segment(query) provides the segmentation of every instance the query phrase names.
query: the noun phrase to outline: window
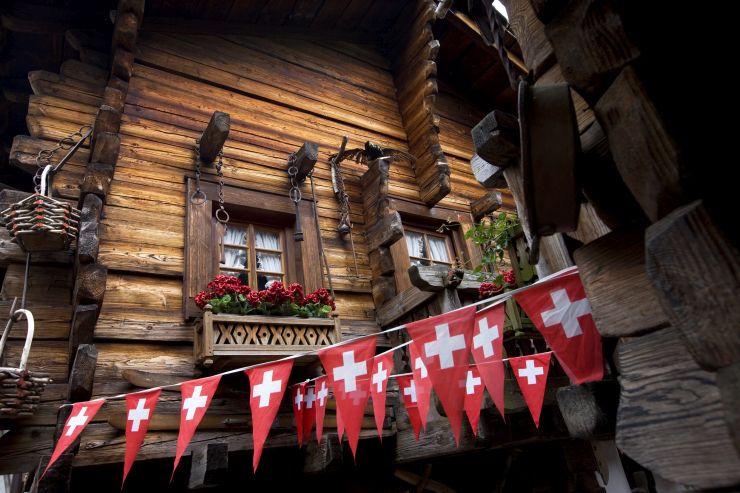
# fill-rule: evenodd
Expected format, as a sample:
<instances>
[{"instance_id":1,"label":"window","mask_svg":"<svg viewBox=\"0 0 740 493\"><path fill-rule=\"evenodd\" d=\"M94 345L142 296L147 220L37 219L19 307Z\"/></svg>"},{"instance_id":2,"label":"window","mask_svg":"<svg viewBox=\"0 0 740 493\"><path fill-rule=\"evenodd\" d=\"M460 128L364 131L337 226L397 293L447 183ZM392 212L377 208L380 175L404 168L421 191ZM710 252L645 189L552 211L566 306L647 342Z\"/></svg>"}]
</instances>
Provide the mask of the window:
<instances>
[{"instance_id":1,"label":"window","mask_svg":"<svg viewBox=\"0 0 740 493\"><path fill-rule=\"evenodd\" d=\"M406 225L404 234L409 257L412 264L425 266L434 265L443 265L452 266L454 257L451 242L448 236L441 234L423 230L411 228Z\"/></svg>"},{"instance_id":2,"label":"window","mask_svg":"<svg viewBox=\"0 0 740 493\"><path fill-rule=\"evenodd\" d=\"M284 244L285 238L283 230L252 224L229 223L223 235L222 252L219 267L220 273L236 276L244 283L257 290L266 289L271 281L279 281L284 282L286 273L284 256L285 248Z\"/></svg>"}]
</instances>

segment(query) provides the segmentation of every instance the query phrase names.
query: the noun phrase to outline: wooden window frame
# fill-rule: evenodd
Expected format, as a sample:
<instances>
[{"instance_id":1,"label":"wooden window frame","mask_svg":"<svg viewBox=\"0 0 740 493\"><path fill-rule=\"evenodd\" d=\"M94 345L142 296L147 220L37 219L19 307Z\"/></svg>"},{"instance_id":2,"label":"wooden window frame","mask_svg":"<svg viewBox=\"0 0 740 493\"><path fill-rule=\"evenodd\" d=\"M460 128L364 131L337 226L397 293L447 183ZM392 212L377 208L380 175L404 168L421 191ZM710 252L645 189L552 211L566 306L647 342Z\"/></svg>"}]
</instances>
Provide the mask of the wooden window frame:
<instances>
[{"instance_id":1,"label":"wooden window frame","mask_svg":"<svg viewBox=\"0 0 740 493\"><path fill-rule=\"evenodd\" d=\"M279 276L284 283L295 282L296 273L287 257L287 237L292 234L292 230L266 225L252 221L247 218L240 217L230 222L247 230L246 245L229 244L222 242L221 247L241 250L245 251L247 256L247 268L235 267L222 267L219 261L219 273L228 272L246 272L249 276L251 289L258 290L258 274L263 274L274 277ZM275 272L257 269L257 252L280 253L282 272ZM256 247L256 230L272 232L277 235L281 250L276 250ZM220 255L223 256L223 250Z\"/></svg>"},{"instance_id":2,"label":"wooden window frame","mask_svg":"<svg viewBox=\"0 0 740 493\"><path fill-rule=\"evenodd\" d=\"M416 226L408 225L404 224L404 233L407 231L413 232L423 236L426 250L430 256L429 258L414 257L409 254L408 257L411 260L416 260L429 261L431 265L440 265L453 266L457 257L451 237L448 235L443 233L439 233L435 230L427 229ZM431 250L428 238L430 235L444 240L450 262L445 262L433 259L431 256ZM404 235L404 241L406 241L405 234Z\"/></svg>"},{"instance_id":3,"label":"wooden window frame","mask_svg":"<svg viewBox=\"0 0 740 493\"><path fill-rule=\"evenodd\" d=\"M293 232L296 227L296 212L295 205L288 196L231 186L224 186L224 200L226 208L235 224L240 222L282 230L284 235L283 267L286 282L300 282L308 293L322 286L322 271L313 267L318 259L318 235L311 208L312 200L304 198L299 204L301 227L305 237L302 242L293 242ZM186 320L202 316L193 299L219 271L220 257L219 249L223 239L223 229L213 217L217 203L211 199L218 196L218 184L201 180L201 189L208 198L203 204L192 204L189 199L195 190L195 179L186 176L186 191L185 240L183 283L183 312Z\"/></svg>"}]
</instances>

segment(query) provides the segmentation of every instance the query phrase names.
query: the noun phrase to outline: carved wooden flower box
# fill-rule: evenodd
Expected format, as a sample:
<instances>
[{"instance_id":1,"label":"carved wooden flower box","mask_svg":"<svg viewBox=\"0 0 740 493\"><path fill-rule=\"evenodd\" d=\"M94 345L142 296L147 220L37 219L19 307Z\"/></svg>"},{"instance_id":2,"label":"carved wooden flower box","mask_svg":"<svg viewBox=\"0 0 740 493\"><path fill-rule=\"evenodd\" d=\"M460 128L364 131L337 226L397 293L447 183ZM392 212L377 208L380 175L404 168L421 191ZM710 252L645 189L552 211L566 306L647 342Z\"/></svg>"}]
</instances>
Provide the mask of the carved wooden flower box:
<instances>
[{"instance_id":1,"label":"carved wooden flower box","mask_svg":"<svg viewBox=\"0 0 740 493\"><path fill-rule=\"evenodd\" d=\"M218 369L242 366L280 358L298 353L317 350L340 341L340 317L318 318L280 317L255 315L214 314L210 311L205 311L202 322L196 325L194 343L195 360L197 364ZM314 355L309 358L303 358L303 362L316 360Z\"/></svg>"}]
</instances>

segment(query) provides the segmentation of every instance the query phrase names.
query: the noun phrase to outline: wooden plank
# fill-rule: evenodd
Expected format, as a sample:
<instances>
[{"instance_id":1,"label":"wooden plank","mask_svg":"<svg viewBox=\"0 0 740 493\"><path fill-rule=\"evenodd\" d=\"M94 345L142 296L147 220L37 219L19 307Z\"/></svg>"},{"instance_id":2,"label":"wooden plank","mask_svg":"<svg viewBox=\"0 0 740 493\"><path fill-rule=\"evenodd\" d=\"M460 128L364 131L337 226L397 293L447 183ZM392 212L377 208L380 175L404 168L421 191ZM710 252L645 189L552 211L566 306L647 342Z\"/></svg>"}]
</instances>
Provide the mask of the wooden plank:
<instances>
[{"instance_id":1,"label":"wooden plank","mask_svg":"<svg viewBox=\"0 0 740 493\"><path fill-rule=\"evenodd\" d=\"M400 239L403 235L403 227L400 216L397 212L393 212L380 218L366 233L367 249L372 251L380 247L388 247Z\"/></svg>"},{"instance_id":2,"label":"wooden plank","mask_svg":"<svg viewBox=\"0 0 740 493\"><path fill-rule=\"evenodd\" d=\"M118 159L120 143L120 136L116 133L104 132L98 134L90 158L90 163L102 163L110 165L115 165Z\"/></svg>"},{"instance_id":3,"label":"wooden plank","mask_svg":"<svg viewBox=\"0 0 740 493\"><path fill-rule=\"evenodd\" d=\"M101 304L104 295L106 291L107 268L100 264L94 263L92 264L86 264L80 267L74 289L74 299L79 303Z\"/></svg>"},{"instance_id":4,"label":"wooden plank","mask_svg":"<svg viewBox=\"0 0 740 493\"><path fill-rule=\"evenodd\" d=\"M76 353L70 374L67 399L71 402L80 402L89 400L92 396L93 385L98 352L95 346L91 344L81 344L76 348Z\"/></svg>"},{"instance_id":5,"label":"wooden plank","mask_svg":"<svg viewBox=\"0 0 740 493\"><path fill-rule=\"evenodd\" d=\"M617 349L621 389L616 438L617 447L645 467L669 481L706 489L726 487L740 483L740 454L734 445L727 423L716 381L716 373L702 370L693 359L683 343L680 332L674 328L667 328L639 337L621 340Z\"/></svg>"},{"instance_id":6,"label":"wooden plank","mask_svg":"<svg viewBox=\"0 0 740 493\"><path fill-rule=\"evenodd\" d=\"M222 149L225 141L228 137L230 128L230 114L219 111L215 111L212 115L205 129L199 139L199 149L201 161L206 164L212 164Z\"/></svg>"},{"instance_id":7,"label":"wooden plank","mask_svg":"<svg viewBox=\"0 0 740 493\"><path fill-rule=\"evenodd\" d=\"M70 329L70 323L72 316L72 307L68 304L44 304L40 302L27 303L27 307L33 314L36 325L34 335L34 340L51 339L65 340L69 337ZM24 340L26 336L26 322L25 318L14 324L12 331L9 336L10 339ZM12 300L4 300L0 302L0 313L4 320L12 304Z\"/></svg>"},{"instance_id":8,"label":"wooden plank","mask_svg":"<svg viewBox=\"0 0 740 493\"><path fill-rule=\"evenodd\" d=\"M93 263L97 261L99 250L99 221L102 210L102 200L96 195L91 193L85 196L81 210L79 232L77 242L76 257L76 262L83 264Z\"/></svg>"},{"instance_id":9,"label":"wooden plank","mask_svg":"<svg viewBox=\"0 0 740 493\"><path fill-rule=\"evenodd\" d=\"M519 120L514 116L498 110L494 110L487 115L472 129L471 133L476 152L483 160L496 166L502 168L519 163L520 154L519 145Z\"/></svg>"},{"instance_id":10,"label":"wooden plank","mask_svg":"<svg viewBox=\"0 0 740 493\"><path fill-rule=\"evenodd\" d=\"M390 275L388 276L379 276L372 279L372 290L373 300L376 306L380 306L386 301L392 299L396 294L396 288L394 276Z\"/></svg>"},{"instance_id":11,"label":"wooden plank","mask_svg":"<svg viewBox=\"0 0 740 493\"><path fill-rule=\"evenodd\" d=\"M619 337L633 335L657 329L668 325L668 320L648 279L645 270L644 230L636 228L613 232L578 249L574 254L581 278L592 308L592 314L598 330L604 337ZM623 306L629 306L630 310L624 310ZM619 299L620 303L614 303L614 299Z\"/></svg>"},{"instance_id":12,"label":"wooden plank","mask_svg":"<svg viewBox=\"0 0 740 493\"><path fill-rule=\"evenodd\" d=\"M690 353L703 368L716 369L740 361L740 335L737 329L740 318L740 307L737 302L737 294L740 290L740 253L719 229L701 201L697 201L680 208L648 228L645 239L647 275L655 290L659 303L670 322L682 335Z\"/></svg>"},{"instance_id":13,"label":"wooden plank","mask_svg":"<svg viewBox=\"0 0 740 493\"><path fill-rule=\"evenodd\" d=\"M11 241L10 232L4 228L0 230L0 267L7 267L14 263L24 263L26 259L26 254L17 243ZM73 258L71 252L66 251L62 252L53 252L45 253L43 258L38 260L33 259L35 264L46 265L71 265Z\"/></svg>"},{"instance_id":14,"label":"wooden plank","mask_svg":"<svg viewBox=\"0 0 740 493\"><path fill-rule=\"evenodd\" d=\"M495 190L489 192L482 197L474 201L470 204L472 214L474 219L479 220L483 217L499 209L503 206L502 192Z\"/></svg>"},{"instance_id":15,"label":"wooden plank","mask_svg":"<svg viewBox=\"0 0 740 493\"><path fill-rule=\"evenodd\" d=\"M291 155L294 160L294 165L297 169L297 173L295 178L297 182L304 181L308 174L312 172L318 158L318 145L312 142L305 141L296 153Z\"/></svg>"},{"instance_id":16,"label":"wooden plank","mask_svg":"<svg viewBox=\"0 0 740 493\"><path fill-rule=\"evenodd\" d=\"M682 181L684 173L679 146L669 131L641 82L635 68L627 66L620 73L595 106L594 110L607 136L613 158L625 182L650 220L655 222L687 201Z\"/></svg>"},{"instance_id":17,"label":"wooden plank","mask_svg":"<svg viewBox=\"0 0 740 493\"><path fill-rule=\"evenodd\" d=\"M77 347L82 344L92 344L94 339L95 327L99 312L99 305L95 304L79 304L74 307L69 340L70 351L70 355L74 355Z\"/></svg>"},{"instance_id":18,"label":"wooden plank","mask_svg":"<svg viewBox=\"0 0 740 493\"><path fill-rule=\"evenodd\" d=\"M56 303L63 304L69 303L72 282L71 271L66 267L35 267L31 266L27 294L27 300L48 304ZM12 264L7 267L0 296L6 300L22 296L25 265L21 264Z\"/></svg>"},{"instance_id":19,"label":"wooden plank","mask_svg":"<svg viewBox=\"0 0 740 493\"><path fill-rule=\"evenodd\" d=\"M80 196L85 197L89 194L93 194L104 200L107 198L115 170L114 164L94 163L92 162L88 164L87 169L80 187Z\"/></svg>"},{"instance_id":20,"label":"wooden plank","mask_svg":"<svg viewBox=\"0 0 740 493\"><path fill-rule=\"evenodd\" d=\"M552 47L546 37L544 26L536 16L528 0L504 0L503 3L507 11L509 23L509 27L516 37L522 49L523 60L529 70L533 71L536 79L556 62Z\"/></svg>"},{"instance_id":21,"label":"wooden plank","mask_svg":"<svg viewBox=\"0 0 740 493\"><path fill-rule=\"evenodd\" d=\"M470 166L473 172L475 179L482 185L487 188L498 188L506 186L506 184L503 173L504 168L490 163L482 158L478 154L474 154L470 161Z\"/></svg>"},{"instance_id":22,"label":"wooden plank","mask_svg":"<svg viewBox=\"0 0 740 493\"><path fill-rule=\"evenodd\" d=\"M471 294L477 294L481 283L479 279L479 275L471 271L463 271L463 278L459 279L456 272L456 279L451 280L449 272L451 268L444 266L427 266L411 265L408 270L408 274L412 284L413 285L423 291L441 291L448 288Z\"/></svg>"},{"instance_id":23,"label":"wooden plank","mask_svg":"<svg viewBox=\"0 0 740 493\"><path fill-rule=\"evenodd\" d=\"M418 306L428 301L434 297L436 293L423 291L413 286L412 287L400 292L392 299L388 301L382 306L377 308L377 321L381 327L387 327L393 322L399 319Z\"/></svg>"}]
</instances>

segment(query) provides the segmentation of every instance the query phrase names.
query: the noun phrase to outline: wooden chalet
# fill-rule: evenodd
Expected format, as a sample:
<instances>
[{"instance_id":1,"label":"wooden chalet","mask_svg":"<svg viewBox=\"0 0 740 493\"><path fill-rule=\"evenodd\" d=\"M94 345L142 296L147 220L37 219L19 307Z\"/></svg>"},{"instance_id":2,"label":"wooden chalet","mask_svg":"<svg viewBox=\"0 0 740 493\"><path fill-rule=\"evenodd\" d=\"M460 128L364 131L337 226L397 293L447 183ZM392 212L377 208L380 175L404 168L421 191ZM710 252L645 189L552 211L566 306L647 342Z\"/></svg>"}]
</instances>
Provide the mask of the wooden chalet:
<instances>
[{"instance_id":1,"label":"wooden chalet","mask_svg":"<svg viewBox=\"0 0 740 493\"><path fill-rule=\"evenodd\" d=\"M492 31L492 11L481 2L420 0L11 1L0 4L0 131L0 201L3 209L29 196L45 152L55 166L78 140L82 144L52 176L51 196L80 209L77 239L68 251L32 253L26 281L26 252L0 227L1 317L22 297L37 323L27 368L52 380L24 413L0 416L0 491L119 491L124 450L124 401L109 400L73 447L38 481L70 410L59 406L183 381L275 355L270 348L246 356L228 346L260 337L283 354L364 335L445 312L477 300L480 281L469 271L481 262L481 250L464 234L492 212L518 213L524 230L505 260L517 271L534 268L540 277L577 264L604 344L605 381L574 386L556 366L551 372L540 425L536 429L511 374L506 382L506 422L486 398L477 436L466 423L459 448L440 409L432 407L428 425L417 443L396 388L390 388L382 442L368 406L356 462L337 438L337 412L328 408L323 442L298 449L290 408L280 409L257 474L252 473L248 381L242 373L225 377L174 478L170 489L301 488L346 491L648 492L683 491L683 486L706 491L734 491L740 484L740 303L740 257L728 195L714 193L702 174L692 120L677 118L678 94L696 81L675 77L673 45L645 36L661 18L651 8L588 0L502 0L509 14ZM279 322L214 331L214 314L203 315L192 299L216 274L234 273L257 290L273 279L332 289L338 309L328 322L277 336ZM572 146L571 166L543 186L521 165L539 144L535 124L520 136L519 100L509 78L526 77L530 94L567 82L574 111L544 117L549 133L573 126L576 140L553 140L547 154ZM179 423L180 393L166 390L124 490L168 488ZM525 354L545 350L542 339L520 324L504 339L507 352ZM27 328L22 320L12 330L0 367L12 367L21 357ZM294 370L296 380L317 376L321 366L308 357ZM540 229L544 216L575 213L572 225ZM364 159L331 162L340 149L364 148ZM377 337L381 350L405 341L403 331ZM396 371L408 370L408 354L396 351ZM221 204L229 215L227 229L217 220ZM683 34L669 26L664 34L675 42ZM13 397L2 386L0 406Z\"/></svg>"}]
</instances>

